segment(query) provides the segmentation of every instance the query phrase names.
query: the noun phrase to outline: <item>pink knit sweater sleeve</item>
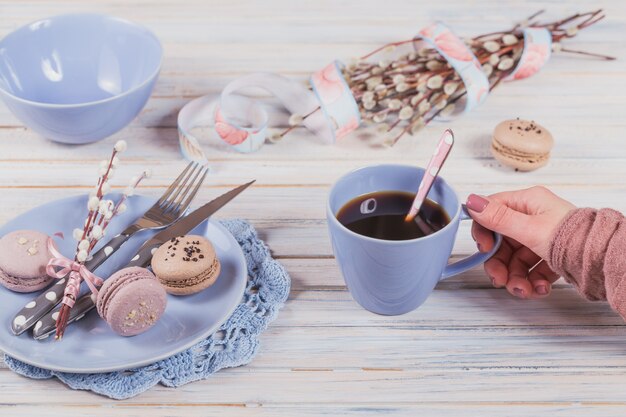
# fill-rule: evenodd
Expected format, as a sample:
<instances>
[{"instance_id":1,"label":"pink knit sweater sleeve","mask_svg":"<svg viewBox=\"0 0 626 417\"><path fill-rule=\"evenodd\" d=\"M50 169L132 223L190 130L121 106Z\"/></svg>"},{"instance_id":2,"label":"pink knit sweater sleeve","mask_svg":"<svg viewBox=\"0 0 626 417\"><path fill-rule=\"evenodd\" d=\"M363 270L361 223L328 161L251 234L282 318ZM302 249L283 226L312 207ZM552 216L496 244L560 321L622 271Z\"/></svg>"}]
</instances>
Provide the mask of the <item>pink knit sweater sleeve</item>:
<instances>
[{"instance_id":1,"label":"pink knit sweater sleeve","mask_svg":"<svg viewBox=\"0 0 626 417\"><path fill-rule=\"evenodd\" d=\"M552 238L549 255L547 261L551 268L575 286L581 294L590 300L608 300L610 306L626 320L626 219L620 212L610 209L597 210L588 208L571 210L557 229Z\"/></svg>"}]
</instances>

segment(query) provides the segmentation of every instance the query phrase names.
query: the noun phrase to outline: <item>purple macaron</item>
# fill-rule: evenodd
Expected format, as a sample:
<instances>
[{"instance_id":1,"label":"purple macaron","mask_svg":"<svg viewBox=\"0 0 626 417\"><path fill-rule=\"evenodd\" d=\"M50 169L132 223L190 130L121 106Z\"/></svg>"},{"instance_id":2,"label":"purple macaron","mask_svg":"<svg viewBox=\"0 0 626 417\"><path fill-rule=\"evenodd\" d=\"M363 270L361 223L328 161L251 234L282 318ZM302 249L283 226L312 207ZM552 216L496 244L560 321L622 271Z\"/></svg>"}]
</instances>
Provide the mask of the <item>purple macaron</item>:
<instances>
[{"instance_id":1,"label":"purple macaron","mask_svg":"<svg viewBox=\"0 0 626 417\"><path fill-rule=\"evenodd\" d=\"M167 294L152 272L145 268L137 267L129 267L118 271L106 280L99 291L96 306L99 314L115 332L123 336L133 336L144 332L151 328L161 317L166 307L167 301Z\"/></svg>"},{"instance_id":2,"label":"purple macaron","mask_svg":"<svg viewBox=\"0 0 626 417\"><path fill-rule=\"evenodd\" d=\"M48 236L38 231L26 230L19 230L7 234L0 239L0 284L12 291L24 293L37 291L46 287L55 279L47 275L46 268L48 262L52 257L48 250L47 244Z\"/></svg>"}]
</instances>

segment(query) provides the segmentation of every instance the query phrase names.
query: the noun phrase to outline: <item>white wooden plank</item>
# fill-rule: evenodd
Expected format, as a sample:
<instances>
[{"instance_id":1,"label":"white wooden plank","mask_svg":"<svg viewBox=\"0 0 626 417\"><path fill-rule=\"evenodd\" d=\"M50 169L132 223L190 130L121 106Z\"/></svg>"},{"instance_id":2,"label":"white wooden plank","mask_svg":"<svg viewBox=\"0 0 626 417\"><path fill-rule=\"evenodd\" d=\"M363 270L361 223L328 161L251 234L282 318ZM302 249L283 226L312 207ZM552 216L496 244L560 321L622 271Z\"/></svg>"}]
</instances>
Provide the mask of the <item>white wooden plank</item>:
<instances>
[{"instance_id":1,"label":"white wooden plank","mask_svg":"<svg viewBox=\"0 0 626 417\"><path fill-rule=\"evenodd\" d=\"M269 160L297 160L304 159L324 161L330 159L361 161L365 164L383 157L412 158L423 161L431 151L444 125L436 122L415 136L407 136L392 149L382 149L373 145L383 137L374 129L367 128L344 139L334 146L322 144L306 130L298 129L290 134L278 145L266 145L262 151L249 154L243 154L232 151L209 139L210 132L200 132L201 143L210 161ZM123 155L123 159L137 162L149 160L167 161L180 159L177 132L174 128L159 128L135 126L124 130L109 139L81 147L80 153L68 152L67 146L43 139L30 130L22 128L0 128L0 143L3 147L0 160L43 160L52 162L65 161L99 161L107 156L116 140L123 139L129 143L128 151ZM602 126L587 122L574 124L556 120L550 129L555 139L555 147L551 155L552 160L584 157L588 159L622 159L626 157L626 150L618 131L626 129L626 121L616 117L611 124ZM452 123L457 137L453 155L484 159L492 159L490 150L491 132L497 119L493 117L481 123L468 116ZM534 117L530 112L526 117ZM548 121L540 120L547 125Z\"/></svg>"},{"instance_id":2,"label":"white wooden plank","mask_svg":"<svg viewBox=\"0 0 626 417\"><path fill-rule=\"evenodd\" d=\"M346 291L292 291L290 295L291 302L287 303L275 326L303 327L334 326L344 327L379 326L440 328L445 327L488 326L615 326L623 325L623 320L604 302L588 302L581 298L573 288L556 288L547 299L535 300L523 300L514 298L503 289L475 289L435 290L424 304L414 311L400 316L382 316L371 313L359 307Z\"/></svg>"},{"instance_id":3,"label":"white wooden plank","mask_svg":"<svg viewBox=\"0 0 626 417\"><path fill-rule=\"evenodd\" d=\"M165 405L164 399L170 396L175 398L172 405L197 404L244 404L251 407L277 403L294 405L303 403L315 408L317 404L360 404L365 407L383 403L399 404L457 403L454 398L466 398L461 404L500 403L579 403L591 405L609 403L623 406L623 368L590 369L584 368L542 369L515 369L416 370L406 371L389 370L371 371L356 370L336 371L299 371L283 372L277 371L251 372L244 367L225 371L208 380L185 385L174 390L159 385L136 397L124 401L124 405ZM8 372L3 372L3 395L15 404L43 403L47 406L60 405L84 406L96 403L103 405L113 403L84 392L74 392L68 397L66 387L57 381L33 381L24 389L23 378Z\"/></svg>"},{"instance_id":4,"label":"white wooden plank","mask_svg":"<svg viewBox=\"0 0 626 417\"><path fill-rule=\"evenodd\" d=\"M122 402L105 405L95 404L88 407L89 415L94 417L109 416L114 412L127 417L136 417L149 415L155 417L170 417L174 416L199 417L226 415L230 417L251 416L289 417L296 416L348 416L381 415L397 417L413 417L417 415L428 415L444 417L456 417L460 415L471 417L500 417L504 415L512 417L526 417L530 415L548 415L558 417L587 417L591 415L621 415L626 409L623 403L608 403L550 402L525 404L520 402L507 403L485 402L451 403L447 402L409 403L392 403L364 404L360 403L333 405L316 403L284 404L260 404L256 403L210 404L185 403L177 412L171 405L126 405ZM41 413L44 406L47 417L84 417L85 410L71 405L57 405L47 406L28 405L18 407L26 416Z\"/></svg>"},{"instance_id":5,"label":"white wooden plank","mask_svg":"<svg viewBox=\"0 0 626 417\"><path fill-rule=\"evenodd\" d=\"M454 328L356 327L350 328L333 326L308 328L271 326L261 338L261 345L258 355L246 367L249 372L320 370L344 371L348 370L381 371L388 370L405 371L413 369L424 370L476 368L487 370L497 368L547 369L564 368L621 368L626 370L626 354L623 349L626 338L626 331L623 326L564 326L557 328L536 326L532 327L506 328L491 326L467 328ZM337 346L346 344L346 331L350 332L349 349L338 350ZM563 349L568 345L573 349Z\"/></svg>"},{"instance_id":6,"label":"white wooden plank","mask_svg":"<svg viewBox=\"0 0 626 417\"><path fill-rule=\"evenodd\" d=\"M601 188L607 186L614 187L624 184L625 159L556 159L540 170L521 174L505 168L492 159L465 158L460 155L451 155L444 168L443 177L456 187L477 187L487 179L496 191L527 186L539 183L555 186L569 186ZM242 160L232 164L227 161L216 161L211 164L212 174L208 181L212 185L229 185L242 183L257 178L257 186L296 184L300 185L327 186L349 171L367 165L360 161L338 160L324 162L324 169L320 169L320 162L308 160L274 161L270 160ZM93 162L71 161L62 164L39 161L37 170L22 162L0 161L0 183L7 187L91 187L97 166ZM150 186L167 186L174 179L185 165L182 161L145 161L140 164L126 163L118 169L111 185L125 186L126 180L144 169L152 169L153 175L149 182ZM429 156L400 156L381 152L381 156L371 163L402 163L425 166Z\"/></svg>"}]
</instances>

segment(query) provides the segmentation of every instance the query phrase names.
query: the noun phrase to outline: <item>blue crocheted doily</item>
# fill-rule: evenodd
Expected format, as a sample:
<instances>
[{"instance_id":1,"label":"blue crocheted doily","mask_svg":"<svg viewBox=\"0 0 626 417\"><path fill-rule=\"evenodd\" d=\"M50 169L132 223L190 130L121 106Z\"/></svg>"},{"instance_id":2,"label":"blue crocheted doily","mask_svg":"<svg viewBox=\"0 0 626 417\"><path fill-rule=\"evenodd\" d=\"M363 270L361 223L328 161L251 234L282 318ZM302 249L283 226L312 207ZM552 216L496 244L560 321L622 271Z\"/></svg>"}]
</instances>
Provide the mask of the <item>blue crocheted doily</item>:
<instances>
[{"instance_id":1,"label":"blue crocheted doily","mask_svg":"<svg viewBox=\"0 0 626 417\"><path fill-rule=\"evenodd\" d=\"M125 399L140 394L158 383L172 388L194 381L205 379L220 369L244 365L250 362L257 352L259 345L259 336L275 318L287 299L290 288L290 277L282 265L272 258L269 250L250 224L241 220L229 220L221 222L231 233L242 247L247 264L249 279L243 299L229 319L214 334L185 351L151 365L126 371L97 374L79 374L50 371L29 365L5 355L4 359L9 368L22 375L36 379L47 379L56 377L73 389L87 390L116 399Z\"/></svg>"}]
</instances>

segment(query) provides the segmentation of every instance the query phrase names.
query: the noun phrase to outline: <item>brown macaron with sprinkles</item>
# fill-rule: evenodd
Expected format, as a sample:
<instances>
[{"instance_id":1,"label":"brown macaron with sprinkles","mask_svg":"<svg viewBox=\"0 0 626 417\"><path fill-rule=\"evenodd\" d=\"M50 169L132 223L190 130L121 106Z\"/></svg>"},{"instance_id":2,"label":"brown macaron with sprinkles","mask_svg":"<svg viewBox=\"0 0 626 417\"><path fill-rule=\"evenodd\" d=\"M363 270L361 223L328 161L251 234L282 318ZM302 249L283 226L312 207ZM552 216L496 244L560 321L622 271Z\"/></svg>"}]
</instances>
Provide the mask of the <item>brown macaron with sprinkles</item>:
<instances>
[{"instance_id":1,"label":"brown macaron with sprinkles","mask_svg":"<svg viewBox=\"0 0 626 417\"><path fill-rule=\"evenodd\" d=\"M187 235L171 239L159 247L153 255L151 265L153 271L161 284L170 295L187 295L199 292L209 287L215 283L220 273L221 267L214 248L210 241L202 236L194 235Z\"/></svg>"},{"instance_id":2,"label":"brown macaron with sprinkles","mask_svg":"<svg viewBox=\"0 0 626 417\"><path fill-rule=\"evenodd\" d=\"M495 158L504 165L511 167L519 171L531 171L544 166L548 162L554 141L550 132L544 127L533 121L521 120L518 118L504 121L498 124L494 130L491 148L492 153Z\"/></svg>"}]
</instances>

